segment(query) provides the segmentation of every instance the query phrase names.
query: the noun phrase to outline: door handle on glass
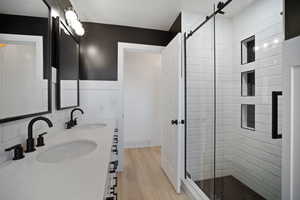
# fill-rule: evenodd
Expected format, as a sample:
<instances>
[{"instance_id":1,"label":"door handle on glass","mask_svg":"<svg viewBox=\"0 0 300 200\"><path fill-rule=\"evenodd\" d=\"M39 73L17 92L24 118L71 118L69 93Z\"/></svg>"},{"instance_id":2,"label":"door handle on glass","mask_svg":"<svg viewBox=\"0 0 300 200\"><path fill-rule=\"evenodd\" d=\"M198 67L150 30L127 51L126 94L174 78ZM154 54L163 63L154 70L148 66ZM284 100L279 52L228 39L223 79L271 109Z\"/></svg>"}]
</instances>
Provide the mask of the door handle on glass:
<instances>
[{"instance_id":1,"label":"door handle on glass","mask_svg":"<svg viewBox=\"0 0 300 200\"><path fill-rule=\"evenodd\" d=\"M178 120L171 120L171 124L174 125L178 125Z\"/></svg>"},{"instance_id":2,"label":"door handle on glass","mask_svg":"<svg viewBox=\"0 0 300 200\"><path fill-rule=\"evenodd\" d=\"M278 139L282 138L282 134L279 134L278 131L278 96L282 96L282 92L280 91L273 91L272 94L272 139Z\"/></svg>"}]
</instances>

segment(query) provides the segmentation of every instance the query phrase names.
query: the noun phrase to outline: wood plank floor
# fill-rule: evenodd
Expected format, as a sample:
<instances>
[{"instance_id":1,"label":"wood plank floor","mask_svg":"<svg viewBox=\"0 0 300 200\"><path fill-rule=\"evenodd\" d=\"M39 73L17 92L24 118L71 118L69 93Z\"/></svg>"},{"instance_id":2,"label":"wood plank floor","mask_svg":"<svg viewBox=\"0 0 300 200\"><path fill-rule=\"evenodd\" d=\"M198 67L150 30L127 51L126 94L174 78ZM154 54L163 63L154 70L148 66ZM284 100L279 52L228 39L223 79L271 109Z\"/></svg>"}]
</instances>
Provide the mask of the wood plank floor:
<instances>
[{"instance_id":1,"label":"wood plank floor","mask_svg":"<svg viewBox=\"0 0 300 200\"><path fill-rule=\"evenodd\" d=\"M125 149L124 154L124 171L118 174L119 185L118 186L118 199L123 200L188 200L188 198L185 194L178 195L173 188L160 166L160 147L151 147L149 148L129 149Z\"/></svg>"}]
</instances>

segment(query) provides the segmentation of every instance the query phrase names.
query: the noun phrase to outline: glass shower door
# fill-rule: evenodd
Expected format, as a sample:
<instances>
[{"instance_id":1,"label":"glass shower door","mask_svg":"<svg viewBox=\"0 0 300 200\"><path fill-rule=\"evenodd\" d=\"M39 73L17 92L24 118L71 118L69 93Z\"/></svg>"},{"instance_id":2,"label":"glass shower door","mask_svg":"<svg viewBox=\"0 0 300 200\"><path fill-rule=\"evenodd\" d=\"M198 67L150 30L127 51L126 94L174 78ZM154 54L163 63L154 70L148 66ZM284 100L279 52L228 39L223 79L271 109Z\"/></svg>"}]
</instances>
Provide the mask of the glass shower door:
<instances>
[{"instance_id":1,"label":"glass shower door","mask_svg":"<svg viewBox=\"0 0 300 200\"><path fill-rule=\"evenodd\" d=\"M209 20L205 25L186 40L186 122L186 175L209 197L213 200L214 193L215 159L215 155L214 116L215 118L214 109L214 43L213 20ZM205 19L204 15L201 19Z\"/></svg>"}]
</instances>

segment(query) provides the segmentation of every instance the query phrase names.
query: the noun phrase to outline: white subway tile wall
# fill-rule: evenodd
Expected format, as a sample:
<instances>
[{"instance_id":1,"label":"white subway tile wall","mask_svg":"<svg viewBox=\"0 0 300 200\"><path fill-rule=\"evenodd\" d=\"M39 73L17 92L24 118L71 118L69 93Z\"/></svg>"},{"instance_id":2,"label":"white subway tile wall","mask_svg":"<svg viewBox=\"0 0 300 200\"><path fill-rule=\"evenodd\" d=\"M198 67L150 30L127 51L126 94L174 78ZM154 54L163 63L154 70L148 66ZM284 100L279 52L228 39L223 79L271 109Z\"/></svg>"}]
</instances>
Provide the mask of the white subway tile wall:
<instances>
[{"instance_id":1,"label":"white subway tile wall","mask_svg":"<svg viewBox=\"0 0 300 200\"><path fill-rule=\"evenodd\" d=\"M280 14L282 6L280 1L263 0L254 2L250 7L229 19L224 16L218 16L216 20L216 61L217 67L216 114L216 176L232 175L265 198L274 200L280 199L281 189L281 140L272 139L271 126L271 97L272 91L282 91L281 70L281 43L283 39L283 20ZM213 32L212 25L208 24L200 29L188 42L187 50L188 106L187 168L193 180L201 180L213 177L213 63L212 36ZM253 35L256 37L256 61L245 65L241 65L241 41ZM241 71L255 70L256 80L255 97L241 97ZM241 104L256 104L255 122L256 131L241 129ZM186 32L202 20L204 16L183 12L183 28Z\"/></svg>"},{"instance_id":2,"label":"white subway tile wall","mask_svg":"<svg viewBox=\"0 0 300 200\"><path fill-rule=\"evenodd\" d=\"M233 39L234 43L233 68L234 76L239 77L242 71L255 70L255 76L256 92L255 97L247 97L249 98L240 97L240 80L236 82L239 87L232 90L233 92L233 101L238 109L235 115L233 113L233 124L231 138L238 138L230 143L231 150L232 175L237 178L252 189L267 199L281 199L281 139L272 139L271 124L272 113L271 106L272 106L271 97L272 91L282 91L282 86L281 43L283 40L283 19L280 14L282 11L282 5L280 1L275 1L263 0L255 3L243 12L233 18ZM256 61L247 65L240 65L240 41L254 34L256 38ZM240 125L240 103L256 104L255 121L256 131L241 130Z\"/></svg>"}]
</instances>

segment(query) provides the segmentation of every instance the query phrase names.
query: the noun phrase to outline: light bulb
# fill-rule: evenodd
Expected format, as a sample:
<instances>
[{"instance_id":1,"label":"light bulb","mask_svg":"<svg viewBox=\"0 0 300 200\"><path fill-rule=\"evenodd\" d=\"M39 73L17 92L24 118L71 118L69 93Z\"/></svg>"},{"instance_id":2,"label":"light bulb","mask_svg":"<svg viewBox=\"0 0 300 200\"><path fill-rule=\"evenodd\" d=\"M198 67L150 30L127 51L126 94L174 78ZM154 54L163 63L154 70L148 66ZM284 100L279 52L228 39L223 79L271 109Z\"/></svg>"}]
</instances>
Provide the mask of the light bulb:
<instances>
[{"instance_id":1,"label":"light bulb","mask_svg":"<svg viewBox=\"0 0 300 200\"><path fill-rule=\"evenodd\" d=\"M75 31L78 36L83 36L85 33L85 31L83 27L82 26L77 29Z\"/></svg>"},{"instance_id":2,"label":"light bulb","mask_svg":"<svg viewBox=\"0 0 300 200\"><path fill-rule=\"evenodd\" d=\"M58 17L59 17L59 15L57 11L53 9L52 11L51 9L51 16L55 18Z\"/></svg>"},{"instance_id":3,"label":"light bulb","mask_svg":"<svg viewBox=\"0 0 300 200\"><path fill-rule=\"evenodd\" d=\"M82 36L84 35L85 31L80 21L77 20L72 23L72 27L77 35Z\"/></svg>"},{"instance_id":4,"label":"light bulb","mask_svg":"<svg viewBox=\"0 0 300 200\"><path fill-rule=\"evenodd\" d=\"M78 18L76 13L72 10L68 10L65 12L65 16L68 23L70 25L76 21L78 21Z\"/></svg>"}]
</instances>

